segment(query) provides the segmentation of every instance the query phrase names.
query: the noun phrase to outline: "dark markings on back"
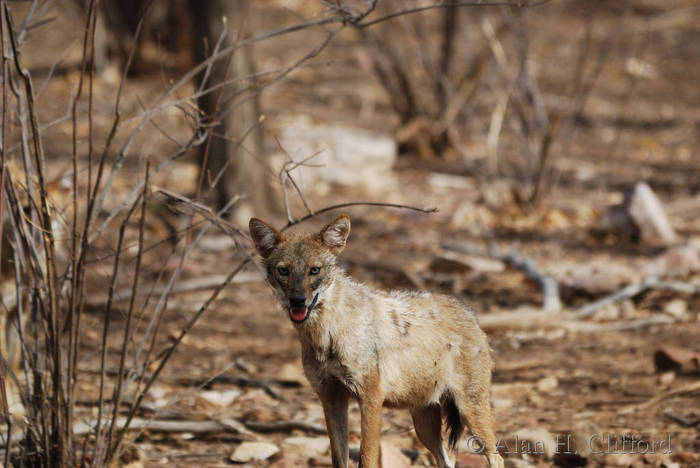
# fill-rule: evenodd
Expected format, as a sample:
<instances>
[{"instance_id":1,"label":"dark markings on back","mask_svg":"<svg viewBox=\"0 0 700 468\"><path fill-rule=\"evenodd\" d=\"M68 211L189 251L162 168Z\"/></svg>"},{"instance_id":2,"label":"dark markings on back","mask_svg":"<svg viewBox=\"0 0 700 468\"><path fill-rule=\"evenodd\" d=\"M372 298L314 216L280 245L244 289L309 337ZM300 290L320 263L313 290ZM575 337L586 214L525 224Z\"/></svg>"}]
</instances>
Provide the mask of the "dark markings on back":
<instances>
[{"instance_id":1,"label":"dark markings on back","mask_svg":"<svg viewBox=\"0 0 700 468\"><path fill-rule=\"evenodd\" d=\"M397 329L401 330L401 326L399 319L398 314L396 310L392 308L389 313L390 313L392 321L394 325Z\"/></svg>"},{"instance_id":2,"label":"dark markings on back","mask_svg":"<svg viewBox=\"0 0 700 468\"><path fill-rule=\"evenodd\" d=\"M403 321L402 325L404 326L401 328L402 332L402 336L404 336L404 337L408 335L408 331L411 325L411 322L409 321Z\"/></svg>"},{"instance_id":3,"label":"dark markings on back","mask_svg":"<svg viewBox=\"0 0 700 468\"><path fill-rule=\"evenodd\" d=\"M393 307L390 311L391 318L394 325L399 331L402 337L407 336L409 327L411 326L410 322L405 320L401 320L397 311Z\"/></svg>"}]
</instances>

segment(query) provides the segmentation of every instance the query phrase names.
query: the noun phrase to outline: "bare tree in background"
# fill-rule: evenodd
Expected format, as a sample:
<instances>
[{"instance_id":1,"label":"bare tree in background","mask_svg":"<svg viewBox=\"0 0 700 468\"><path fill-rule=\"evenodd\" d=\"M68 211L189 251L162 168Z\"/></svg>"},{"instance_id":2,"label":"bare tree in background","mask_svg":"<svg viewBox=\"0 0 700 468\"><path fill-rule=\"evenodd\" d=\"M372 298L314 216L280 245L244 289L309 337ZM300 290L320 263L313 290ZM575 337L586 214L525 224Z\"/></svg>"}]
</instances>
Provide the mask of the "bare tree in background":
<instances>
[{"instance_id":1,"label":"bare tree in background","mask_svg":"<svg viewBox=\"0 0 700 468\"><path fill-rule=\"evenodd\" d=\"M217 61L212 68L208 83L214 85L228 81L233 83L200 97L198 103L206 124L211 127L209 141L201 147L200 160L202 189L211 188L209 201L221 208L237 195L245 194L247 198L239 209L241 219L247 219L251 213L268 213L272 204L268 186L268 179L263 160L263 135L260 123L262 115L257 94L249 92L254 80L255 68L250 47L242 47L225 59ZM252 2L217 0L203 2L191 0L190 5L193 19L195 60L200 63L210 56L217 43L220 48L228 47L243 39ZM202 82L205 76L202 72L197 81Z\"/></svg>"}]
</instances>

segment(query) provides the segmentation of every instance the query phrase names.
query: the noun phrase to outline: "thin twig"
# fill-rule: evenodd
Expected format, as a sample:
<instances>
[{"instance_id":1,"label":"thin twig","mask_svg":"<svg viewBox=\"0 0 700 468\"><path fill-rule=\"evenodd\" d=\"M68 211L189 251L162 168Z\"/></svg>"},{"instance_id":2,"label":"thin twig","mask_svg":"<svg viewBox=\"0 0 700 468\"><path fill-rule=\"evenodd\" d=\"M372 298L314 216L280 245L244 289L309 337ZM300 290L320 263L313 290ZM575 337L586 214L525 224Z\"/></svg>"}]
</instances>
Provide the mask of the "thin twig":
<instances>
[{"instance_id":1,"label":"thin twig","mask_svg":"<svg viewBox=\"0 0 700 468\"><path fill-rule=\"evenodd\" d=\"M445 249L467 254L472 255L478 255L497 259L521 271L527 276L538 284L542 290L543 302L542 307L544 311L548 313L561 311L562 305L559 293L558 282L552 277L541 272L533 259L520 257L515 250L504 254L500 253L495 243L491 240L489 243L489 248L487 252L471 248L460 242L450 241L446 241L442 242L441 247Z\"/></svg>"},{"instance_id":2,"label":"thin twig","mask_svg":"<svg viewBox=\"0 0 700 468\"><path fill-rule=\"evenodd\" d=\"M426 207L424 208L407 205L381 202L348 202L325 207L316 211L311 214L308 214L293 222L289 223L289 222L281 229L282 231L286 230L292 226L308 220L318 215L328 212L344 208L356 206L367 206L384 207L404 209L426 213L433 213L438 211L438 208L434 207Z\"/></svg>"},{"instance_id":3,"label":"thin twig","mask_svg":"<svg viewBox=\"0 0 700 468\"><path fill-rule=\"evenodd\" d=\"M113 445L112 439L114 424L122 395L122 388L124 368L130 335L131 324L134 310L135 299L138 289L141 269L146 213L149 197L149 180L148 176L151 163L147 161L145 171L144 189L142 197L141 214L139 228L139 245L132 285L132 296L130 300L126 318L125 329L120 358L119 372L113 398L114 402L113 407L113 417L106 441L106 460L109 460L112 455L118 450L123 432L121 432L119 437ZM105 341L102 346L107 347L107 342Z\"/></svg>"},{"instance_id":4,"label":"thin twig","mask_svg":"<svg viewBox=\"0 0 700 468\"><path fill-rule=\"evenodd\" d=\"M518 8L539 6L546 3L550 0L536 0L538 1L526 2L520 1L516 2L500 1L491 2L485 1L467 1L445 2L402 10L370 21L363 22L359 22L353 26L361 28L368 27L397 17L426 11L435 9L439 9L456 7L474 7L503 6L518 7Z\"/></svg>"},{"instance_id":5,"label":"thin twig","mask_svg":"<svg viewBox=\"0 0 700 468\"><path fill-rule=\"evenodd\" d=\"M631 413L654 406L667 399L674 396L700 391L700 380L698 380L663 393L651 398L645 402L622 407L617 410L618 414L627 414Z\"/></svg>"},{"instance_id":6,"label":"thin twig","mask_svg":"<svg viewBox=\"0 0 700 468\"><path fill-rule=\"evenodd\" d=\"M325 426L308 422L291 420L289 421L268 422L248 421L242 421L247 428L257 432L289 432L295 430L300 430L320 434L328 434Z\"/></svg>"},{"instance_id":7,"label":"thin twig","mask_svg":"<svg viewBox=\"0 0 700 468\"><path fill-rule=\"evenodd\" d=\"M106 306L104 312L104 318L102 340L102 344L100 356L100 367L99 402L97 419L95 431L95 442L93 446L93 460L102 459L103 453L97 453L97 450L102 448L102 435L101 426L104 402L104 392L106 355L108 347L109 330L111 319L112 304L115 296L115 287L119 272L119 268L122 257L122 250L126 228L130 220L132 215L138 206L138 199L132 206L120 226L116 252L114 255L114 261ZM126 341L121 346L126 347L127 343Z\"/></svg>"}]
</instances>

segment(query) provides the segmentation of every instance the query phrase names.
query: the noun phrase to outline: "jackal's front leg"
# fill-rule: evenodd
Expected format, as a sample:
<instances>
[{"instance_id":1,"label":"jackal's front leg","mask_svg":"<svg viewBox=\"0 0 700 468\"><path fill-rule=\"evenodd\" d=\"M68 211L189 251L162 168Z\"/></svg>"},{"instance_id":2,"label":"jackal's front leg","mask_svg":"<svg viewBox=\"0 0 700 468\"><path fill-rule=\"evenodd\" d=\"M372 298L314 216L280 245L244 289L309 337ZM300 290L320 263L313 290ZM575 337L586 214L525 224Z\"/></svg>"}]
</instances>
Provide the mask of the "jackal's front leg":
<instances>
[{"instance_id":1,"label":"jackal's front leg","mask_svg":"<svg viewBox=\"0 0 700 468\"><path fill-rule=\"evenodd\" d=\"M335 468L347 468L348 464L348 406L349 394L346 388L336 381L324 384L319 390L318 393L322 403L328 433L330 441L333 466Z\"/></svg>"},{"instance_id":2,"label":"jackal's front leg","mask_svg":"<svg viewBox=\"0 0 700 468\"><path fill-rule=\"evenodd\" d=\"M372 381L365 389L359 399L359 403L361 415L361 434L360 457L360 468L376 468L381 467L380 440L381 430L381 412L383 404L383 397L377 376L376 381Z\"/></svg>"}]
</instances>

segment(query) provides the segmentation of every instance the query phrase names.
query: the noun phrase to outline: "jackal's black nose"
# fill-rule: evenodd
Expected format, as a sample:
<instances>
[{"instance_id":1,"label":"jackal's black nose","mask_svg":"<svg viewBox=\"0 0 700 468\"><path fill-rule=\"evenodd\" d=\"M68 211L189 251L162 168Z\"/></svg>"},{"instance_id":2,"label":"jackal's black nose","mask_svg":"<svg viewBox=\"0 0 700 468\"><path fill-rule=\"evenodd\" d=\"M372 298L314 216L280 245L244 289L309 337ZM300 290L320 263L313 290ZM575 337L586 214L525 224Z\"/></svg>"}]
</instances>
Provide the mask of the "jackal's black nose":
<instances>
[{"instance_id":1,"label":"jackal's black nose","mask_svg":"<svg viewBox=\"0 0 700 468\"><path fill-rule=\"evenodd\" d=\"M295 308L301 308L305 307L306 303L305 297L301 296L293 296L289 298L289 301L290 307Z\"/></svg>"}]
</instances>

